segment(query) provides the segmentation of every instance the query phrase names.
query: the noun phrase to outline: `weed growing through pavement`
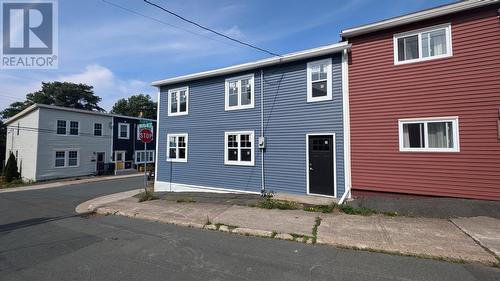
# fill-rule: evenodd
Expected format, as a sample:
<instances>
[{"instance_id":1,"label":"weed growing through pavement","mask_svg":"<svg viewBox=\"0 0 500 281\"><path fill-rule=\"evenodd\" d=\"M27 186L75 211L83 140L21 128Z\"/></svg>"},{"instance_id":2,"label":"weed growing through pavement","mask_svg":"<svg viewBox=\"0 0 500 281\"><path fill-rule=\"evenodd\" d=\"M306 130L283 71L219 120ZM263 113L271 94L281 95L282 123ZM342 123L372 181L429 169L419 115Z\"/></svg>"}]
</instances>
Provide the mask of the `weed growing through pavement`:
<instances>
[{"instance_id":1,"label":"weed growing through pavement","mask_svg":"<svg viewBox=\"0 0 500 281\"><path fill-rule=\"evenodd\" d=\"M276 200L268 197L261 201L255 205L260 208L269 209L291 210L295 210L300 209L304 206L296 202L290 201L280 200Z\"/></svg>"},{"instance_id":2,"label":"weed growing through pavement","mask_svg":"<svg viewBox=\"0 0 500 281\"><path fill-rule=\"evenodd\" d=\"M175 201L178 203L195 203L196 201L191 198L180 198Z\"/></svg>"},{"instance_id":3,"label":"weed growing through pavement","mask_svg":"<svg viewBox=\"0 0 500 281\"><path fill-rule=\"evenodd\" d=\"M154 193L154 192L146 190L146 191L139 194L138 196L139 200L137 201L142 202L149 201L159 199Z\"/></svg>"}]
</instances>

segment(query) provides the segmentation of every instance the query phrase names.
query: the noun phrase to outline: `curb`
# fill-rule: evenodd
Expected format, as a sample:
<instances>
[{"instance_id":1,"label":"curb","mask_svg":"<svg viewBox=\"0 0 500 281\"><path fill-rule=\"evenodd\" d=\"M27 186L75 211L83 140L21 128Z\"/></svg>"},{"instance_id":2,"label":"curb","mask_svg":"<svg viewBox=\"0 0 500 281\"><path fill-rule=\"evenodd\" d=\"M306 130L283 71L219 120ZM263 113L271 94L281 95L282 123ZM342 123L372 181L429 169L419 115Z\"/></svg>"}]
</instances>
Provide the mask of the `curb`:
<instances>
[{"instance_id":1,"label":"curb","mask_svg":"<svg viewBox=\"0 0 500 281\"><path fill-rule=\"evenodd\" d=\"M103 196L86 201L80 204L75 208L75 213L82 214L97 211L100 209L103 209L103 211L97 213L107 212L105 214L111 213L114 214L120 212L119 210L114 211L109 208L103 206L110 203L132 197L139 193L143 191L142 187L141 189L136 189L132 190Z\"/></svg>"},{"instance_id":2,"label":"curb","mask_svg":"<svg viewBox=\"0 0 500 281\"><path fill-rule=\"evenodd\" d=\"M142 174L132 174L130 175L110 176L102 177L98 177L78 180L66 181L62 181L43 184L36 184L28 186L24 186L0 189L0 194L5 193L27 191L46 189L59 187L75 185L80 184L91 183L105 181L121 179L134 177L145 176Z\"/></svg>"}]
</instances>

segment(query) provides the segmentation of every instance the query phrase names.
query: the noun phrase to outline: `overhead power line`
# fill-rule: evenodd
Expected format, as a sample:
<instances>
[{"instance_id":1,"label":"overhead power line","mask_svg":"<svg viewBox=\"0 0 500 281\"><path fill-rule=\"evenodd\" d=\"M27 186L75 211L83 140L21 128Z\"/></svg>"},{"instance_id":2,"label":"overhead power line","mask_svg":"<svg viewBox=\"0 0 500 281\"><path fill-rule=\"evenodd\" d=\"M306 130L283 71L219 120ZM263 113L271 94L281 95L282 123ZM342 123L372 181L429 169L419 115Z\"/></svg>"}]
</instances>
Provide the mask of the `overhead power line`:
<instances>
[{"instance_id":1,"label":"overhead power line","mask_svg":"<svg viewBox=\"0 0 500 281\"><path fill-rule=\"evenodd\" d=\"M232 41L260 51L275 56L281 57L281 55L275 53L265 49L256 46L242 41L234 38L204 26L186 18L157 4L154 3L147 0L144 0L144 2L159 9L172 15L182 20L198 27L205 30L213 33L220 36Z\"/></svg>"},{"instance_id":2,"label":"overhead power line","mask_svg":"<svg viewBox=\"0 0 500 281\"><path fill-rule=\"evenodd\" d=\"M106 3L112 6L128 12L154 21L170 27L184 31L189 33L195 35L208 39L234 47L240 47L235 44L230 43L226 41L220 40L216 40L218 39L203 34L197 33L185 28L171 24L153 17L143 14L123 6L106 0L102 0L102 2Z\"/></svg>"}]
</instances>

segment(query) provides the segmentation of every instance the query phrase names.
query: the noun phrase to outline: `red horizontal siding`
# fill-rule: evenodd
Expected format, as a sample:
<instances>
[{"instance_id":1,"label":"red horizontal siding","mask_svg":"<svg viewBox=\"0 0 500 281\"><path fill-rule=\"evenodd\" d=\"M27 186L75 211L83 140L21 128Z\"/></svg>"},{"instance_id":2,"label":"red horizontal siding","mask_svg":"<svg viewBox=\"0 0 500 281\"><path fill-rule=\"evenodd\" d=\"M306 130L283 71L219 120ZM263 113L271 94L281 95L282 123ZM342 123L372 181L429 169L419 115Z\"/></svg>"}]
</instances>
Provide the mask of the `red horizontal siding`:
<instances>
[{"instance_id":1,"label":"red horizontal siding","mask_svg":"<svg viewBox=\"0 0 500 281\"><path fill-rule=\"evenodd\" d=\"M498 4L488 7L349 39L352 46L349 68L350 108L352 164L352 189L385 192L500 200L500 142L498 138L497 122L500 105L500 20L497 14ZM439 117L459 116L460 152L450 153L426 152L399 152L398 119L412 118ZM394 66L393 47L393 34L434 25L451 22L453 57Z\"/></svg>"}]
</instances>

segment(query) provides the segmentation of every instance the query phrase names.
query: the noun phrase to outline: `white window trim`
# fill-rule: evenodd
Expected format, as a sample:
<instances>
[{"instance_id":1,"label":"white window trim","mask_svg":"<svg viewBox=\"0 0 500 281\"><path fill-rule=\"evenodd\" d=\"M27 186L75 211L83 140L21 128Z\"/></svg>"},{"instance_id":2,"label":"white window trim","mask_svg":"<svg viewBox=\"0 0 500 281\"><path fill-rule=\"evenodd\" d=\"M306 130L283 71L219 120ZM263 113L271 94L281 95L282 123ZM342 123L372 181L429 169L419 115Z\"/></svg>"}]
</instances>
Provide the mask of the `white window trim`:
<instances>
[{"instance_id":1,"label":"white window trim","mask_svg":"<svg viewBox=\"0 0 500 281\"><path fill-rule=\"evenodd\" d=\"M169 162L187 162L188 156L188 149L189 145L188 140L188 134L186 133L178 133L174 134L167 134L167 147L166 160ZM170 158L169 154L170 148L170 138L173 137L185 137L185 141L186 145L185 150L186 150L185 155L186 156L184 159L180 158L178 158L179 154L179 150L178 141L177 142L176 151L177 149L176 154L177 158Z\"/></svg>"},{"instance_id":2,"label":"white window trim","mask_svg":"<svg viewBox=\"0 0 500 281\"><path fill-rule=\"evenodd\" d=\"M227 165L250 166L254 166L255 164L255 133L252 129L252 131L235 131L225 132L224 143L224 164ZM228 135L234 135L232 134L238 135L237 142L238 140L238 158L241 159L240 135L243 134L249 134L250 136L251 147L250 148L252 152L251 157L251 161L243 161L239 160L237 161L233 161L228 159Z\"/></svg>"},{"instance_id":3,"label":"white window trim","mask_svg":"<svg viewBox=\"0 0 500 281\"><path fill-rule=\"evenodd\" d=\"M117 135L118 133L118 139L130 139L130 124L128 123L118 123L118 130ZM121 126L123 125L127 126L127 137L121 137Z\"/></svg>"},{"instance_id":4,"label":"white window trim","mask_svg":"<svg viewBox=\"0 0 500 281\"><path fill-rule=\"evenodd\" d=\"M244 75L235 77L227 78L225 81L225 110L227 111L234 110L247 109L254 108L255 91L254 74L247 74L249 75ZM244 79L248 79L250 80L251 92L251 100L250 104L246 105L241 105L241 97L242 93L241 82ZM238 91L238 105L236 106L229 106L229 82L233 81L237 80L239 93Z\"/></svg>"},{"instance_id":5,"label":"white window trim","mask_svg":"<svg viewBox=\"0 0 500 281\"><path fill-rule=\"evenodd\" d=\"M429 27L410 31L402 33L394 34L393 39L394 60L394 64L397 65L426 61L443 58L449 57L453 56L452 46L451 24L447 23L443 24ZM445 28L446 32L446 38L447 50L446 54L428 57L422 58L422 48L421 43L422 33L436 30ZM418 48L419 58L410 60L398 61L398 44L397 42L399 38L408 37L414 35L418 35Z\"/></svg>"},{"instance_id":6,"label":"white window trim","mask_svg":"<svg viewBox=\"0 0 500 281\"><path fill-rule=\"evenodd\" d=\"M400 119L398 120L399 134L399 148L400 152L460 152L459 133L459 125L458 116L452 117L438 117L420 118ZM452 122L453 126L453 140L454 144L455 144L453 148L428 148L428 135L427 124L433 122ZM424 123L424 131L425 147L421 148L410 148L404 147L404 141L403 124L411 124L413 123Z\"/></svg>"},{"instance_id":7,"label":"white window trim","mask_svg":"<svg viewBox=\"0 0 500 281\"><path fill-rule=\"evenodd\" d=\"M72 136L77 137L75 136L80 136L80 121L61 119L56 119L55 126L56 126L55 133L56 135L61 136ZM58 127L58 121L65 121L66 123L65 130L65 134L59 134L57 133ZM78 125L78 134L74 135L70 134L71 128L71 122L76 122Z\"/></svg>"},{"instance_id":8,"label":"white window trim","mask_svg":"<svg viewBox=\"0 0 500 281\"><path fill-rule=\"evenodd\" d=\"M103 137L104 135L104 127L103 123L95 122L93 128L93 136L98 137ZM95 134L95 126L96 124L100 124L101 126L101 134L100 136Z\"/></svg>"},{"instance_id":9,"label":"white window trim","mask_svg":"<svg viewBox=\"0 0 500 281\"><path fill-rule=\"evenodd\" d=\"M144 161L137 161L139 152L140 153L144 153L145 151L143 150L137 150L135 151L135 155L134 162L137 164L144 164ZM146 154L145 153L146 157L148 153L153 153L153 160L151 161L146 161L146 163L154 163L155 161L155 150L146 150Z\"/></svg>"},{"instance_id":10,"label":"white window trim","mask_svg":"<svg viewBox=\"0 0 500 281\"><path fill-rule=\"evenodd\" d=\"M52 164L53 168L57 169L70 168L78 168L80 165L80 161L81 157L80 153L80 149L74 148L68 148L64 149L53 149L53 159ZM64 166L56 166L55 162L56 160L56 152L59 151L64 151L65 155L64 160ZM77 165L73 166L69 166L69 151L77 151Z\"/></svg>"},{"instance_id":11,"label":"white window trim","mask_svg":"<svg viewBox=\"0 0 500 281\"><path fill-rule=\"evenodd\" d=\"M68 123L69 125L67 128L70 130L67 130L67 135L74 136L79 136L80 134L80 123L79 121L69 120L71 121L67 121L67 125ZM71 133L71 122L76 122L78 124L77 127L78 133L76 135L72 134Z\"/></svg>"},{"instance_id":12,"label":"white window trim","mask_svg":"<svg viewBox=\"0 0 500 281\"><path fill-rule=\"evenodd\" d=\"M69 125L67 120L61 119L56 119L55 125L56 127L56 132L55 130L56 135L62 136L67 135L68 131L68 127ZM58 123L59 121L63 121L67 122L65 124L65 133L63 134L59 134L58 131Z\"/></svg>"},{"instance_id":13,"label":"white window trim","mask_svg":"<svg viewBox=\"0 0 500 281\"><path fill-rule=\"evenodd\" d=\"M332 100L332 58L327 58L329 59L325 59L316 61L308 62L307 65L307 102L316 102L321 101ZM326 63L327 65L327 95L322 97L313 97L312 94L312 68L313 67L319 64L324 64Z\"/></svg>"},{"instance_id":14,"label":"white window trim","mask_svg":"<svg viewBox=\"0 0 500 281\"><path fill-rule=\"evenodd\" d=\"M187 86L168 90L167 100L168 110L168 116L175 116L188 115L189 107L189 88L190 87ZM186 111L180 112L180 95L178 95L177 100L177 106L178 112L173 113L171 110L171 95L180 93L180 91L182 91L185 90L186 92Z\"/></svg>"}]
</instances>

